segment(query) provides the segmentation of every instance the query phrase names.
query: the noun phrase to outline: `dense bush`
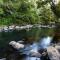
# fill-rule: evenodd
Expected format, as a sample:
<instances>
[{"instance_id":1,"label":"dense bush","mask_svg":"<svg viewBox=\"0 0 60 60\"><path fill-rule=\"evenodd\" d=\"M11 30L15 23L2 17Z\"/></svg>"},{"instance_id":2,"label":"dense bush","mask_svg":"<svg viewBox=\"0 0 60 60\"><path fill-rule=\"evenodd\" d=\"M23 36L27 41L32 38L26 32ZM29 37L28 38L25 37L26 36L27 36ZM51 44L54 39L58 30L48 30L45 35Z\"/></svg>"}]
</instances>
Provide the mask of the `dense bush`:
<instances>
[{"instance_id":1,"label":"dense bush","mask_svg":"<svg viewBox=\"0 0 60 60\"><path fill-rule=\"evenodd\" d=\"M60 6L59 8L60 4L59 3L56 7L55 5L56 8L54 9L56 13L56 15L53 13L53 9L52 10L51 8L51 4L50 6L51 0L21 0L23 1L19 0L0 0L0 26L2 24L3 25L7 25L16 24L20 25L29 24L41 24L39 23L46 24L50 24L50 22L53 22L58 21L56 16L57 14L57 16L60 15L59 12L60 14ZM54 6L52 6L52 8L54 8Z\"/></svg>"}]
</instances>

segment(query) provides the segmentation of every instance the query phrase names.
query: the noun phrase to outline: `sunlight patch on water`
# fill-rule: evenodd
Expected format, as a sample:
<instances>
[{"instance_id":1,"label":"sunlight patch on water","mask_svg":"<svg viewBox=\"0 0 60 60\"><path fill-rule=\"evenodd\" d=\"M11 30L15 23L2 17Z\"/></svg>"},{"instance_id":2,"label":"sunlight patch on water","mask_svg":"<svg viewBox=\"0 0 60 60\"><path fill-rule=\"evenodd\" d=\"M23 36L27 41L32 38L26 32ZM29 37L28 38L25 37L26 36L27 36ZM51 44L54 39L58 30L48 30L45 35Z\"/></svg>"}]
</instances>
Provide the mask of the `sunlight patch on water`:
<instances>
[{"instance_id":1,"label":"sunlight patch on water","mask_svg":"<svg viewBox=\"0 0 60 60\"><path fill-rule=\"evenodd\" d=\"M52 37L48 37L50 36L43 38L40 43L41 48L47 48L50 44L52 40Z\"/></svg>"}]
</instances>

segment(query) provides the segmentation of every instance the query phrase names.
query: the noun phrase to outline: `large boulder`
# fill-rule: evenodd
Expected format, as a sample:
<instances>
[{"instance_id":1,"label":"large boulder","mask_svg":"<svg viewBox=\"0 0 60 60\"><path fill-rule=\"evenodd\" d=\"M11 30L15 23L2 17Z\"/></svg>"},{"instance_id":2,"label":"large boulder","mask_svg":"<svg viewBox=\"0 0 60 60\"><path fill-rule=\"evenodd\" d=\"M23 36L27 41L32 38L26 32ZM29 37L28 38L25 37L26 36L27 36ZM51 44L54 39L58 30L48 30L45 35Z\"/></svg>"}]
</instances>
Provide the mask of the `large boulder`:
<instances>
[{"instance_id":1,"label":"large boulder","mask_svg":"<svg viewBox=\"0 0 60 60\"><path fill-rule=\"evenodd\" d=\"M55 47L51 46L47 48L48 55L50 59L51 60L60 60L60 53L59 52Z\"/></svg>"}]
</instances>

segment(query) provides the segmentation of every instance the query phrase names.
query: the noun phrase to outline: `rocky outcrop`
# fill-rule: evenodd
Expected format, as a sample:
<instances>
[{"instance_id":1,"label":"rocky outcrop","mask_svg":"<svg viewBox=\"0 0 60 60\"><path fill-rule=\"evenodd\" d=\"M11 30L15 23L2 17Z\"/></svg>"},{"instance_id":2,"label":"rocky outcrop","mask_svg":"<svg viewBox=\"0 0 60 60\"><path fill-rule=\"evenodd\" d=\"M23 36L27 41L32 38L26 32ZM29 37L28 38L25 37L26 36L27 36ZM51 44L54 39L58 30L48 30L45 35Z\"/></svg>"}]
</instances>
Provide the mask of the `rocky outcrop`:
<instances>
[{"instance_id":1,"label":"rocky outcrop","mask_svg":"<svg viewBox=\"0 0 60 60\"><path fill-rule=\"evenodd\" d=\"M37 58L40 58L41 60L60 60L60 44L54 44L48 47L47 47L47 49L40 49L39 51L34 51L34 50L31 50L31 51L30 50L29 51L25 53L25 50L23 50L24 51L25 55L23 54L21 54L25 56L26 55L27 56L27 53L29 53L29 55L28 56L30 56L30 57L37 57ZM11 45L13 48L17 50L20 50L21 48L26 48L26 46L24 44L22 44L23 43L23 41L18 41L18 42L12 41L8 44ZM19 51L18 54L17 53L16 51L14 52L14 50L13 51L14 53L13 53L13 55L10 56L14 56L14 59L15 59L15 56L17 56L16 58L18 58L18 56L20 55ZM9 56L9 57L11 57ZM13 59L13 57L12 58ZM16 53L16 54L15 54ZM17 55L16 54L17 54ZM19 54L19 55L18 55Z\"/></svg>"},{"instance_id":2,"label":"rocky outcrop","mask_svg":"<svg viewBox=\"0 0 60 60\"><path fill-rule=\"evenodd\" d=\"M60 50L60 46L56 46L58 45L54 46L55 47L51 46L47 48L48 55L50 59L51 60L60 60L60 54L58 50L59 48Z\"/></svg>"}]
</instances>

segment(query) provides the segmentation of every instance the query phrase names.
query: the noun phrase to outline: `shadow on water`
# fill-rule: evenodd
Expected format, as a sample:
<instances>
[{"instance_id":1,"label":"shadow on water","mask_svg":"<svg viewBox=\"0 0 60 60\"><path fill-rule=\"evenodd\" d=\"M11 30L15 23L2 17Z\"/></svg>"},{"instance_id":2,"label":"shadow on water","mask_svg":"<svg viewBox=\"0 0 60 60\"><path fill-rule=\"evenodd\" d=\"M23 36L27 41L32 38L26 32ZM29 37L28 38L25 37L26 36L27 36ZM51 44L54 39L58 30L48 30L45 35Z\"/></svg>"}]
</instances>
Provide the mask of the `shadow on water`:
<instances>
[{"instance_id":1,"label":"shadow on water","mask_svg":"<svg viewBox=\"0 0 60 60\"><path fill-rule=\"evenodd\" d=\"M38 53L41 48L47 48L50 44L51 41L54 35L53 29L49 29L49 28L41 28L39 29L39 28L32 28L31 30L27 31L27 30L20 30L20 31L16 31L15 29L14 31L11 32L0 32L0 51L2 52L0 53L0 57L7 57L8 58L8 60L12 60L11 58L14 58L13 60L17 60L18 59L18 60L41 60L40 58L40 54L39 57L37 57L38 55L35 54L35 56L33 56L34 52ZM22 49L22 53L19 53L21 51L19 50L19 52L18 51L16 52L16 50L15 49L10 49L10 47L8 47L8 44L9 42L14 40L14 41L20 41L20 40L23 40L25 42L25 45L26 47L24 49ZM8 47L8 48L7 47ZM22 55L21 55L22 54ZM42 60L43 60L43 59Z\"/></svg>"}]
</instances>

